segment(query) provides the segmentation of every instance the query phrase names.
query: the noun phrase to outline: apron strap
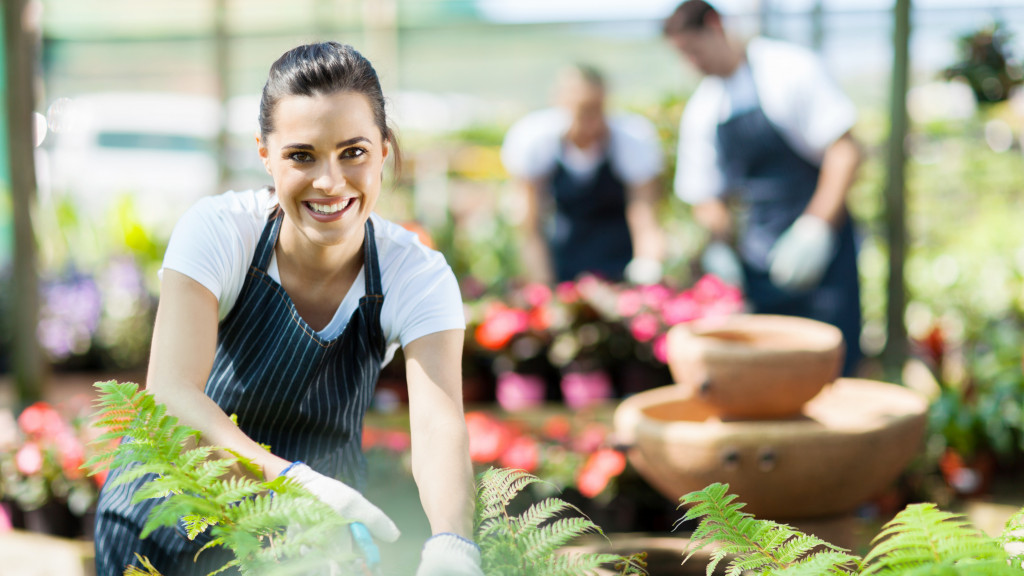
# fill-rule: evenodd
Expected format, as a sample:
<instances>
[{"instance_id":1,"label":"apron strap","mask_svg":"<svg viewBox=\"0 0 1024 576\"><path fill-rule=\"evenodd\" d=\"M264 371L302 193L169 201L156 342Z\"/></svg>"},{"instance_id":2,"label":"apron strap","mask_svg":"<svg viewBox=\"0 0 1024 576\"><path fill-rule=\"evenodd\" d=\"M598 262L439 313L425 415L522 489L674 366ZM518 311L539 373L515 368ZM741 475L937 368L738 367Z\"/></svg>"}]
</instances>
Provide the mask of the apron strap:
<instances>
[{"instance_id":1,"label":"apron strap","mask_svg":"<svg viewBox=\"0 0 1024 576\"><path fill-rule=\"evenodd\" d=\"M272 214L268 216L268 221L264 228L256 248L256 252L252 263L261 271L266 272L270 262L282 223L283 217L283 211L278 205Z\"/></svg>"},{"instance_id":2,"label":"apron strap","mask_svg":"<svg viewBox=\"0 0 1024 576\"><path fill-rule=\"evenodd\" d=\"M365 290L366 296L383 296L381 284L380 270L374 233L374 227L372 222L372 218L367 218L364 229L364 256Z\"/></svg>"}]
</instances>

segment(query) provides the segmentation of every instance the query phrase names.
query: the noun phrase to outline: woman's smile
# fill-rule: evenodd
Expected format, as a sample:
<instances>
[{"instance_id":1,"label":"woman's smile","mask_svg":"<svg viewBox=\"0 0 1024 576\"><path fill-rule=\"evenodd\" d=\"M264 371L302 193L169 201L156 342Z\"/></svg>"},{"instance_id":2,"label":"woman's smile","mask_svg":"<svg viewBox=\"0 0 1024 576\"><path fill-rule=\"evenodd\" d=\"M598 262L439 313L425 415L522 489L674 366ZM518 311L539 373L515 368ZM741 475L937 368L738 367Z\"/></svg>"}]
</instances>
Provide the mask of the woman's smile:
<instances>
[{"instance_id":1,"label":"woman's smile","mask_svg":"<svg viewBox=\"0 0 1024 576\"><path fill-rule=\"evenodd\" d=\"M353 211L352 208L358 206L358 200L355 196L346 198L305 201L303 203L309 214L316 220L323 223L338 221L348 213Z\"/></svg>"}]
</instances>

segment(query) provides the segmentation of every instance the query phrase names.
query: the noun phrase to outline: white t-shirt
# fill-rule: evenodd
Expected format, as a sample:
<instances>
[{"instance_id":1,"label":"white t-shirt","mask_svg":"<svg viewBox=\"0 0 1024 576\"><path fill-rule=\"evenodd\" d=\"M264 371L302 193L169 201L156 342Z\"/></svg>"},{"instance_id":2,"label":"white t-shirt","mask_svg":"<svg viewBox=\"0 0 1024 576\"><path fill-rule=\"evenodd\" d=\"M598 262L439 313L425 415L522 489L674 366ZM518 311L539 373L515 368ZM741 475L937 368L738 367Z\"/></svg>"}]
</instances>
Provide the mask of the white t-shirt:
<instances>
[{"instance_id":1,"label":"white t-shirt","mask_svg":"<svg viewBox=\"0 0 1024 576\"><path fill-rule=\"evenodd\" d=\"M530 180L548 177L552 174L559 158L573 177L583 181L595 172L605 157L600 147L582 150L563 140L571 123L570 115L561 108L550 108L530 113L515 123L507 132L501 151L501 157L507 171L514 177ZM633 114L615 114L607 118L610 136L608 154L613 172L627 185L644 184L657 176L663 171L663 156L655 128L646 118Z\"/></svg>"},{"instance_id":2,"label":"white t-shirt","mask_svg":"<svg viewBox=\"0 0 1024 576\"><path fill-rule=\"evenodd\" d=\"M826 149L840 137L852 128L856 120L856 108L826 72L823 62L812 52L800 46L764 38L754 38L748 43L746 53L748 66L743 66L730 78L708 76L704 78L688 102L681 119L678 148L678 159L674 185L676 195L686 202L694 204L719 196L725 191L724 177L718 164L717 127L720 122L751 108L751 98L758 102L765 115L795 152L813 164L820 165Z\"/></svg>"},{"instance_id":3,"label":"white t-shirt","mask_svg":"<svg viewBox=\"0 0 1024 576\"><path fill-rule=\"evenodd\" d=\"M229 192L201 199L186 212L175 226L163 262L163 268L177 271L195 280L211 291L218 300L221 320L230 312L239 295L269 213L277 203L277 197L264 189L257 191ZM388 348L384 363L389 361L398 345L404 346L420 337L445 330L465 328L465 318L458 283L441 253L423 246L416 235L374 213L371 217L373 223L384 297L380 320ZM361 269L330 323L317 334L331 340L342 333L365 291L365 269ZM268 266L269 275L280 283L275 255Z\"/></svg>"}]
</instances>

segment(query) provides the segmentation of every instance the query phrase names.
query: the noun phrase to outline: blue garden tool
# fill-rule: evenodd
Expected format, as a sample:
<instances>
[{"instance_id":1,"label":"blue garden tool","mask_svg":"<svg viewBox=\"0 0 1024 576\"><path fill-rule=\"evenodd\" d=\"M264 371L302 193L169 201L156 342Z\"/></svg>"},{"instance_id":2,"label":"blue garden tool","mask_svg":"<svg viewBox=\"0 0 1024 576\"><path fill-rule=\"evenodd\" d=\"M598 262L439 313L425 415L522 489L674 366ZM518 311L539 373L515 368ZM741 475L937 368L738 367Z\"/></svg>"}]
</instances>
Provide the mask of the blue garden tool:
<instances>
[{"instance_id":1,"label":"blue garden tool","mask_svg":"<svg viewBox=\"0 0 1024 576\"><path fill-rule=\"evenodd\" d=\"M357 522L352 522L349 526L352 537L358 551L361 557L356 562L358 567L365 576L382 576L380 552L371 535L368 529L363 523Z\"/></svg>"}]
</instances>

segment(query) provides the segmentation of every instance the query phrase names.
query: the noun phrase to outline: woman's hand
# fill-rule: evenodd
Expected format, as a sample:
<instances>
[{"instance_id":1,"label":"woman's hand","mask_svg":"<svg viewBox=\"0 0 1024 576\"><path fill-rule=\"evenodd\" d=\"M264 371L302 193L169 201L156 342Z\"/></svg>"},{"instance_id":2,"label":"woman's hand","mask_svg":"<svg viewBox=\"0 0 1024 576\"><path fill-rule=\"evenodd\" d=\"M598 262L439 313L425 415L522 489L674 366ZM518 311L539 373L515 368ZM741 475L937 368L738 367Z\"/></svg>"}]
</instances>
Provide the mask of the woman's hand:
<instances>
[{"instance_id":1,"label":"woman's hand","mask_svg":"<svg viewBox=\"0 0 1024 576\"><path fill-rule=\"evenodd\" d=\"M421 554L421 561L415 576L483 576L479 547L471 541L454 534L444 533L435 535L426 541Z\"/></svg>"},{"instance_id":2,"label":"woman's hand","mask_svg":"<svg viewBox=\"0 0 1024 576\"><path fill-rule=\"evenodd\" d=\"M374 537L385 542L394 542L400 537L400 531L391 519L356 490L339 481L320 474L304 463L296 462L289 466L282 475L295 481L311 493L318 499L329 506L345 519L360 522L366 526Z\"/></svg>"}]
</instances>

